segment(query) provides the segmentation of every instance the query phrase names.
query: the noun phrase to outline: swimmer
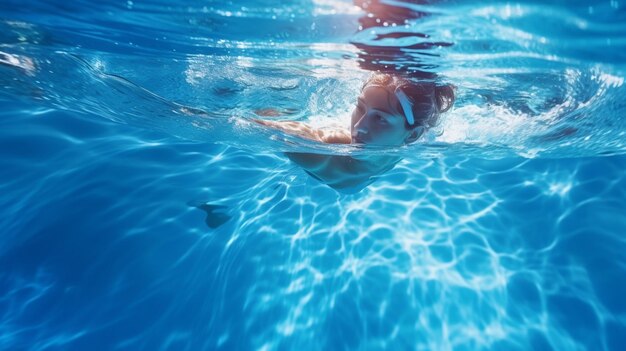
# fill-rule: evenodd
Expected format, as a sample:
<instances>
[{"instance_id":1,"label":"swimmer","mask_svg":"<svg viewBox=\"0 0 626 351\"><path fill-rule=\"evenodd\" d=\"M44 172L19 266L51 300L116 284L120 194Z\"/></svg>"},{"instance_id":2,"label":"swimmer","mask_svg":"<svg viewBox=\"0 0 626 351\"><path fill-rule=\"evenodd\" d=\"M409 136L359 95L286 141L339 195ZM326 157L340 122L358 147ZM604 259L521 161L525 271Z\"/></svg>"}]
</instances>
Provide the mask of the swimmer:
<instances>
[{"instance_id":1,"label":"swimmer","mask_svg":"<svg viewBox=\"0 0 626 351\"><path fill-rule=\"evenodd\" d=\"M286 133L323 143L336 144L350 144L367 146L394 147L405 145L418 140L429 129L436 125L441 114L449 110L454 102L454 89L449 85L438 86L430 82L414 82L405 78L388 74L376 73L366 81L357 100L357 104L352 113L349 129L317 129L305 123L292 121L253 120L259 124L280 130ZM350 193L357 192L373 182L378 175L393 168L401 158L387 155L379 156L370 155L360 157L289 152L285 154L313 177L340 191Z\"/></svg>"}]
</instances>

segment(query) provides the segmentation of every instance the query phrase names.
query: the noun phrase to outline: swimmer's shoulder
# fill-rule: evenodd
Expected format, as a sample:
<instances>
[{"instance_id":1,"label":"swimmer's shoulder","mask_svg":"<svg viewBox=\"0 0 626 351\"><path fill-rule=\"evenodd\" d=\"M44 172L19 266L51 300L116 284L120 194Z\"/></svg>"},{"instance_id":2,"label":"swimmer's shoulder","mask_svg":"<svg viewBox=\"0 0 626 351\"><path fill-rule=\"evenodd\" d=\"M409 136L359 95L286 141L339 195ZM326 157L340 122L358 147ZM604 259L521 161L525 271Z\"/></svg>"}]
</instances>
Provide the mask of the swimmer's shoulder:
<instances>
[{"instance_id":1,"label":"swimmer's shoulder","mask_svg":"<svg viewBox=\"0 0 626 351\"><path fill-rule=\"evenodd\" d=\"M325 143L334 144L351 144L352 139L349 131L345 129L337 128L331 129L322 129L318 130L318 134L321 141Z\"/></svg>"}]
</instances>

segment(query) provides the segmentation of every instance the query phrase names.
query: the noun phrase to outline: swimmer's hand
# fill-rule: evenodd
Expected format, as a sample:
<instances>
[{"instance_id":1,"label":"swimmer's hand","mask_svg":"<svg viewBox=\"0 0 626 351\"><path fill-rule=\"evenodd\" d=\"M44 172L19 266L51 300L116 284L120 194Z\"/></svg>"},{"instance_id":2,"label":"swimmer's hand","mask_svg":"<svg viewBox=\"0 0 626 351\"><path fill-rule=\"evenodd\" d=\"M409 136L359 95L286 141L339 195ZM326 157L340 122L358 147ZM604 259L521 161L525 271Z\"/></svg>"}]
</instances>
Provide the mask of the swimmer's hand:
<instances>
[{"instance_id":1,"label":"swimmer's hand","mask_svg":"<svg viewBox=\"0 0 626 351\"><path fill-rule=\"evenodd\" d=\"M276 129L280 130L288 134L323 143L338 144L351 144L351 138L350 134L347 130L337 129L325 130L312 127L305 123L293 121L274 121L258 119L252 119L253 122Z\"/></svg>"}]
</instances>

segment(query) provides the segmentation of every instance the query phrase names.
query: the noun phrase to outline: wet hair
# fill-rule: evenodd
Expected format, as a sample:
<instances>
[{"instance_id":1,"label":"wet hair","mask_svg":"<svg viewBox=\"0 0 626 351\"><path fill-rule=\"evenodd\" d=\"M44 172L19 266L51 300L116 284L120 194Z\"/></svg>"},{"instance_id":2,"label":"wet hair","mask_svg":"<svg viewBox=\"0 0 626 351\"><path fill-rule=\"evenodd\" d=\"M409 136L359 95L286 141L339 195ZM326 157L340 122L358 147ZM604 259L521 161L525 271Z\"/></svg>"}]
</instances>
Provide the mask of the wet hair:
<instances>
[{"instance_id":1,"label":"wet hair","mask_svg":"<svg viewBox=\"0 0 626 351\"><path fill-rule=\"evenodd\" d=\"M375 73L363 84L362 91L369 86L381 86L386 88L393 92L399 89L405 93L411 104L413 114L416 122L411 126L405 119L405 127L410 130L419 127L424 127L428 129L436 126L439 120L440 115L448 110L453 106L455 99L455 88L451 85L439 85L433 82L417 82L402 77L389 74L379 73ZM394 107L399 111L404 111L398 102Z\"/></svg>"}]
</instances>

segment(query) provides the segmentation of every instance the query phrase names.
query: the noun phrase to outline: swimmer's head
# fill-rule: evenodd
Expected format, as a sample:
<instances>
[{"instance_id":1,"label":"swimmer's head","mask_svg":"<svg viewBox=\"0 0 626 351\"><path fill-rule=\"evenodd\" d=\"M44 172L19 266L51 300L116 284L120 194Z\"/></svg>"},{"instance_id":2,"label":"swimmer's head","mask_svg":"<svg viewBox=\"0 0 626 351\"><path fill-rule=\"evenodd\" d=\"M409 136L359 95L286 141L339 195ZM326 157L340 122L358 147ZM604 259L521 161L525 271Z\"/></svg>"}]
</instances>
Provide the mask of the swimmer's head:
<instances>
[{"instance_id":1,"label":"swimmer's head","mask_svg":"<svg viewBox=\"0 0 626 351\"><path fill-rule=\"evenodd\" d=\"M440 114L450 109L454 102L454 89L448 85L441 86L428 82L413 82L407 79L387 74L375 74L366 81L358 98L357 105L352 114L351 121L351 127L352 143L361 144L396 146L413 142L421 137L425 131L437 124Z\"/></svg>"}]
</instances>

